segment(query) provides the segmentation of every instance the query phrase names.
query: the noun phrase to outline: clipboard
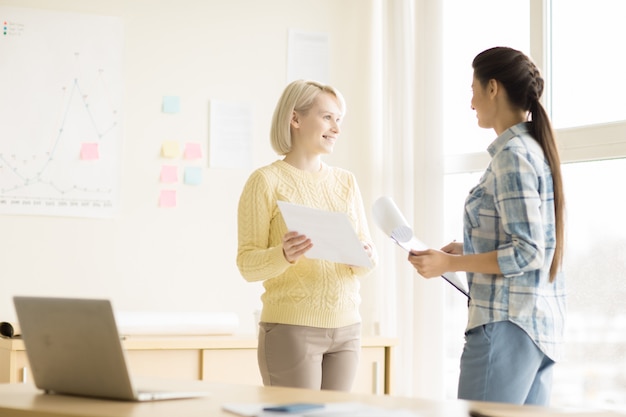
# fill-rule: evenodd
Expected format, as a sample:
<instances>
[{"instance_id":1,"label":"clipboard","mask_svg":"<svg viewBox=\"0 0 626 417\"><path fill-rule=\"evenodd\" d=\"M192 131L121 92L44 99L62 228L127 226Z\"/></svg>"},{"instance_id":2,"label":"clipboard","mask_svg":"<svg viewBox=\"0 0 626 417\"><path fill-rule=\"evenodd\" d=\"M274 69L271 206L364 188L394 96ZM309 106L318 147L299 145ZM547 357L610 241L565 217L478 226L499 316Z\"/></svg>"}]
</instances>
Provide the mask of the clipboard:
<instances>
[{"instance_id":1,"label":"clipboard","mask_svg":"<svg viewBox=\"0 0 626 417\"><path fill-rule=\"evenodd\" d=\"M391 198L383 196L374 202L373 209L374 221L383 232L387 235L399 246L409 253L412 249L421 250L427 250L429 247L415 237L411 228L393 200ZM469 292L466 285L456 273L452 272L447 272L440 276L469 299Z\"/></svg>"}]
</instances>

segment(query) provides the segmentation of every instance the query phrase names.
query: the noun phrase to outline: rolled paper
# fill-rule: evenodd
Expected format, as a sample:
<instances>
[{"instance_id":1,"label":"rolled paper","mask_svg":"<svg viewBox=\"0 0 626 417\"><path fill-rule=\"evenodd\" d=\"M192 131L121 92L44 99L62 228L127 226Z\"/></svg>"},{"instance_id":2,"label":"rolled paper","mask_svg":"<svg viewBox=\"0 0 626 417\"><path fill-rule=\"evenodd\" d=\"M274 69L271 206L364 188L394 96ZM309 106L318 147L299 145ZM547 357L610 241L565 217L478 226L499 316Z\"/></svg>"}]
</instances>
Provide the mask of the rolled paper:
<instances>
[{"instance_id":1,"label":"rolled paper","mask_svg":"<svg viewBox=\"0 0 626 417\"><path fill-rule=\"evenodd\" d=\"M390 197L383 196L376 200L372 208L373 212L374 221L381 230L388 236L399 242L409 242L413 237L413 232L407 221L395 203Z\"/></svg>"},{"instance_id":2,"label":"rolled paper","mask_svg":"<svg viewBox=\"0 0 626 417\"><path fill-rule=\"evenodd\" d=\"M133 335L219 335L232 334L240 327L237 313L221 312L151 312L129 311L121 311L115 313L119 333L126 336Z\"/></svg>"},{"instance_id":3,"label":"rolled paper","mask_svg":"<svg viewBox=\"0 0 626 417\"><path fill-rule=\"evenodd\" d=\"M374 202L372 209L373 213L374 221L381 230L401 247L409 252L412 250L425 250L429 247L414 236L412 229L395 203L390 197L382 196ZM457 289L469 298L469 293L467 289L467 284L453 272L447 272L441 275L447 281Z\"/></svg>"}]
</instances>

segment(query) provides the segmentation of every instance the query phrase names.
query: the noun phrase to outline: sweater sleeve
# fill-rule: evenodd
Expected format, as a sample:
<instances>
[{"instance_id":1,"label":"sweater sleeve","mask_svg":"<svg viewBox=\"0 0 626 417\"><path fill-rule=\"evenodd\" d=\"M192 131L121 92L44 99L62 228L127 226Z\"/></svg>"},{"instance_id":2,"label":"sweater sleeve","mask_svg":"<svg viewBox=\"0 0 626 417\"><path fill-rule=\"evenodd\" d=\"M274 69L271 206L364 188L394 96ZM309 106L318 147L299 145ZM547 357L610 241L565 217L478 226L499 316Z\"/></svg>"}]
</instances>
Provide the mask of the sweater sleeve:
<instances>
[{"instance_id":1,"label":"sweater sleeve","mask_svg":"<svg viewBox=\"0 0 626 417\"><path fill-rule=\"evenodd\" d=\"M271 245L270 240L271 231L280 232L280 225L272 222L276 211L276 203L273 191L267 179L262 172L256 171L250 177L245 185L239 200L238 213L238 241L237 264L239 270L244 279L251 282L265 280L282 274L291 264L285 259L282 249L282 243ZM283 230L281 235L287 232Z\"/></svg>"}]
</instances>

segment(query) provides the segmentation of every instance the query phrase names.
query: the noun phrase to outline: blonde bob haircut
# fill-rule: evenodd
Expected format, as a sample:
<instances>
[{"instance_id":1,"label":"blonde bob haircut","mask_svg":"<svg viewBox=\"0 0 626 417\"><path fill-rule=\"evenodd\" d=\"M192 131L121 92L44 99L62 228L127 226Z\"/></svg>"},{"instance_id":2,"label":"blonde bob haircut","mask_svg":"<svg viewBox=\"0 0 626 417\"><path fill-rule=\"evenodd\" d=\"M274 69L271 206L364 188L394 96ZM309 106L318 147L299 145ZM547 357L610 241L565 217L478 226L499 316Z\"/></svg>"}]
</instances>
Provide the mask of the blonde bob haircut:
<instances>
[{"instance_id":1,"label":"blonde bob haircut","mask_svg":"<svg viewBox=\"0 0 626 417\"><path fill-rule=\"evenodd\" d=\"M346 110L345 100L339 91L330 86L319 83L315 81L305 80L297 80L290 83L283 92L277 104L273 115L270 136L271 146L278 155L286 155L292 148L291 122L294 110L304 115L310 110L319 94L326 93L333 95L337 100L343 117Z\"/></svg>"}]
</instances>

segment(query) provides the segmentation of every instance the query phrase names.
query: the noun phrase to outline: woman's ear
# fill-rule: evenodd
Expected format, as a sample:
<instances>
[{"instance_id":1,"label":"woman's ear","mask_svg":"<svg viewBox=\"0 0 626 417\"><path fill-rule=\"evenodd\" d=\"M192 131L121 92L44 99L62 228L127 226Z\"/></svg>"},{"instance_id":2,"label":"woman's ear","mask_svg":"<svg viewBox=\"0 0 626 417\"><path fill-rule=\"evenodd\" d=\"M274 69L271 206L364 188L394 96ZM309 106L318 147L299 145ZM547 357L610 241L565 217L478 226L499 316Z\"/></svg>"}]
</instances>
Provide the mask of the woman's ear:
<instances>
[{"instance_id":1,"label":"woman's ear","mask_svg":"<svg viewBox=\"0 0 626 417\"><path fill-rule=\"evenodd\" d=\"M299 118L297 113L294 111L292 112L291 125L292 127L297 128L299 127Z\"/></svg>"},{"instance_id":2,"label":"woman's ear","mask_svg":"<svg viewBox=\"0 0 626 417\"><path fill-rule=\"evenodd\" d=\"M490 79L487 86L487 91L490 97L495 97L498 93L499 88L500 86L496 79Z\"/></svg>"}]
</instances>

